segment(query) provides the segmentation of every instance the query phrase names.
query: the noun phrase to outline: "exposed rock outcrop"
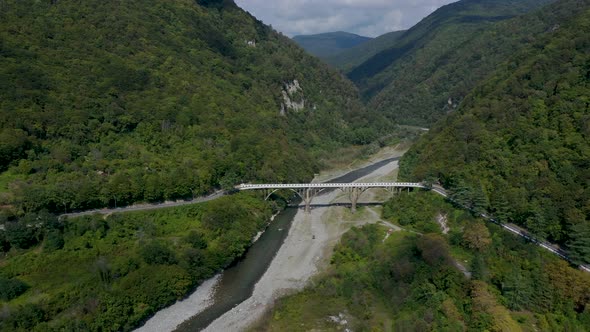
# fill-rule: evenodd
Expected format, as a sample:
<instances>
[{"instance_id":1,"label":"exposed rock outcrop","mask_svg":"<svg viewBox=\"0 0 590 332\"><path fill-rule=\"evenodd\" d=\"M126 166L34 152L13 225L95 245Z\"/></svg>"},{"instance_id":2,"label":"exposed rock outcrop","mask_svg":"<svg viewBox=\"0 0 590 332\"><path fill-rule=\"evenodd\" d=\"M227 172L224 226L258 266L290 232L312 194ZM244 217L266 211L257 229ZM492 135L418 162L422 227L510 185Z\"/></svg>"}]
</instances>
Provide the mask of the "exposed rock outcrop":
<instances>
[{"instance_id":1,"label":"exposed rock outcrop","mask_svg":"<svg viewBox=\"0 0 590 332\"><path fill-rule=\"evenodd\" d=\"M287 111L291 110L296 112L304 109L306 101L303 96L301 87L297 79L291 82L287 82L284 86L282 90L283 102L282 101L281 106L280 114L286 117Z\"/></svg>"}]
</instances>

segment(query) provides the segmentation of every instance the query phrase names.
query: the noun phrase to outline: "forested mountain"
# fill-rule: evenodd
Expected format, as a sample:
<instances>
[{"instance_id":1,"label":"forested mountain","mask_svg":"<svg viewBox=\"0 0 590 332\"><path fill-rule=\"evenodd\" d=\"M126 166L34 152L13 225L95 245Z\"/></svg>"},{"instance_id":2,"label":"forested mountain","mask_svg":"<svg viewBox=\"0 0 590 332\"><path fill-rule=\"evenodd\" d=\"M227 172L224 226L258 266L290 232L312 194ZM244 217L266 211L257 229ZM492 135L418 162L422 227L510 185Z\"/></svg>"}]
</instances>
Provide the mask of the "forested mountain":
<instances>
[{"instance_id":1,"label":"forested mountain","mask_svg":"<svg viewBox=\"0 0 590 332\"><path fill-rule=\"evenodd\" d=\"M0 331L131 331L156 311L180 299L242 255L256 234L264 229L276 205L241 193L206 203L156 211L58 219L54 214L147 201L186 199L247 181L308 181L318 167L315 157L344 145L371 142L385 122L364 111L353 84L292 42L237 7L231 0L60 1L0 1L0 267Z\"/></svg>"},{"instance_id":2,"label":"forested mountain","mask_svg":"<svg viewBox=\"0 0 590 332\"><path fill-rule=\"evenodd\" d=\"M398 39L402 36L405 31L400 31L390 32L367 41L348 49L342 51L334 55L322 58L327 62L344 71L347 71L361 64L380 52L393 46Z\"/></svg>"},{"instance_id":3,"label":"forested mountain","mask_svg":"<svg viewBox=\"0 0 590 332\"><path fill-rule=\"evenodd\" d=\"M438 123L403 159L401 174L406 179L437 179L452 192L456 200L481 211L486 209L503 221L520 224L538 236L565 245L577 263L590 263L590 16L590 1L563 0L551 8L578 13L535 40L500 66L486 82L474 90L462 103L457 111Z\"/></svg>"},{"instance_id":4,"label":"forested mountain","mask_svg":"<svg viewBox=\"0 0 590 332\"><path fill-rule=\"evenodd\" d=\"M352 142L366 142L374 137L373 123L379 123L363 112L355 87L338 73L306 53L286 37L275 32L239 8L231 1L70 1L30 1L2 1L0 15L0 205L14 207L17 213L47 209L54 212L128 204L133 202L185 198L204 193L218 186L228 187L247 181L296 181L310 178L316 166L310 155Z\"/></svg>"},{"instance_id":5,"label":"forested mountain","mask_svg":"<svg viewBox=\"0 0 590 332\"><path fill-rule=\"evenodd\" d=\"M325 59L332 56L361 44L365 43L371 40L372 38L361 36L351 33L339 31L340 32L334 32L311 35L300 35L293 37L293 40L308 52L320 58Z\"/></svg>"},{"instance_id":6,"label":"forested mountain","mask_svg":"<svg viewBox=\"0 0 590 332\"><path fill-rule=\"evenodd\" d=\"M529 21L510 21L498 28L498 23L538 8L553 1L519 0L464 0L440 8L401 36L393 46L375 55L363 63L346 73L360 88L364 99L368 102L371 109L375 109L400 123L423 126L429 126L449 111L453 110L476 83L487 75L521 43L550 28L552 19L534 18Z\"/></svg>"}]
</instances>

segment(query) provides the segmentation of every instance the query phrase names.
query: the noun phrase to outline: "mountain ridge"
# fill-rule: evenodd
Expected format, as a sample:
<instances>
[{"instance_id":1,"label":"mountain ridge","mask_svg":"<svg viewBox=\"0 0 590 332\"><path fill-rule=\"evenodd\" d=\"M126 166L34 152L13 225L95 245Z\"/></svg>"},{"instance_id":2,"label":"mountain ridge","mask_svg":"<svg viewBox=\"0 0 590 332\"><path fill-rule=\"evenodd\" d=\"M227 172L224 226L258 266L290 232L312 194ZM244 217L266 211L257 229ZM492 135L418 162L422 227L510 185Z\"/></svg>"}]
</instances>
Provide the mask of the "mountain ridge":
<instances>
[{"instance_id":1,"label":"mountain ridge","mask_svg":"<svg viewBox=\"0 0 590 332\"><path fill-rule=\"evenodd\" d=\"M525 47L499 66L490 77L467 96L456 112L440 121L408 154L401 163L401 176L408 179L429 178L441 181L459 201L476 209L487 209L500 220L519 224L541 238L547 238L565 247L576 263L590 263L590 252L586 249L590 233L589 207L590 195L588 164L590 158L589 103L587 97L590 93L590 42L587 31L590 27L590 1L561 1L555 6L567 6L576 14Z\"/></svg>"},{"instance_id":2,"label":"mountain ridge","mask_svg":"<svg viewBox=\"0 0 590 332\"><path fill-rule=\"evenodd\" d=\"M494 1L464 0L440 8L399 37L394 46L379 53L358 66L346 72L347 76L359 87L364 99L371 109L375 109L389 117L394 121L416 126L429 126L460 102L460 96L449 95L447 91L454 88L457 82L447 83L445 77L454 77L452 72L436 73L443 71L439 68L452 64L459 68L464 59L457 60L461 53L472 54L473 49L466 49L475 38L510 18L516 17L552 2L523 0L519 1L499 0ZM466 78L467 84L482 77L473 75L468 72L461 72ZM450 109L446 105L451 97ZM488 65L488 70L493 69L493 65ZM476 68L476 73L483 70Z\"/></svg>"},{"instance_id":3,"label":"mountain ridge","mask_svg":"<svg viewBox=\"0 0 590 332\"><path fill-rule=\"evenodd\" d=\"M294 36L293 40L302 47L309 53L318 57L324 59L356 46L372 40L373 38L361 36L356 34L342 31L335 32L331 32L311 35L302 35Z\"/></svg>"},{"instance_id":4,"label":"mountain ridge","mask_svg":"<svg viewBox=\"0 0 590 332\"><path fill-rule=\"evenodd\" d=\"M335 55L324 58L325 61L345 72L357 66L387 48L392 46L403 34L405 30L397 31L386 33L366 42L355 46L349 49L342 51Z\"/></svg>"}]
</instances>

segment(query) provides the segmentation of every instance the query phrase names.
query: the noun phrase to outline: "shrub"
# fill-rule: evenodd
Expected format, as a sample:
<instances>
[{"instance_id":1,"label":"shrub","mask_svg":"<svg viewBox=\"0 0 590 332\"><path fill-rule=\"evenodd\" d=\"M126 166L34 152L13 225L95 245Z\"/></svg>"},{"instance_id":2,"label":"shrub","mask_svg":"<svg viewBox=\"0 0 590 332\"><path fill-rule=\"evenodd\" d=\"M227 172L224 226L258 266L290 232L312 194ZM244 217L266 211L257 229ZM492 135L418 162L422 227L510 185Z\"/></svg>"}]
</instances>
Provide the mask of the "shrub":
<instances>
[{"instance_id":1,"label":"shrub","mask_svg":"<svg viewBox=\"0 0 590 332\"><path fill-rule=\"evenodd\" d=\"M65 243L63 236L61 232L57 230L50 230L47 235L44 243L44 247L43 247L45 251L53 251L57 250L62 249Z\"/></svg>"},{"instance_id":2,"label":"shrub","mask_svg":"<svg viewBox=\"0 0 590 332\"><path fill-rule=\"evenodd\" d=\"M432 265L436 265L450 262L451 260L449 249L449 247L445 239L441 236L437 234L427 234L421 237L420 237L417 243L418 250L420 251L422 257L428 264Z\"/></svg>"},{"instance_id":3,"label":"shrub","mask_svg":"<svg viewBox=\"0 0 590 332\"><path fill-rule=\"evenodd\" d=\"M27 284L17 279L11 279L0 277L0 298L4 301L9 301L19 296L26 291L29 287Z\"/></svg>"},{"instance_id":4,"label":"shrub","mask_svg":"<svg viewBox=\"0 0 590 332\"><path fill-rule=\"evenodd\" d=\"M33 246L37 243L35 228L27 225L24 223L6 223L6 229L5 234L7 239L11 246L18 248L25 249L29 248Z\"/></svg>"},{"instance_id":5,"label":"shrub","mask_svg":"<svg viewBox=\"0 0 590 332\"><path fill-rule=\"evenodd\" d=\"M22 330L29 331L38 324L46 320L46 314L39 305L33 304L27 304L20 307L9 316L6 320L6 324L9 328L12 327L12 330Z\"/></svg>"},{"instance_id":6,"label":"shrub","mask_svg":"<svg viewBox=\"0 0 590 332\"><path fill-rule=\"evenodd\" d=\"M201 233L194 230L193 230L186 236L185 240L186 242L196 249L204 249L207 247L207 243L205 239Z\"/></svg>"},{"instance_id":7,"label":"shrub","mask_svg":"<svg viewBox=\"0 0 590 332\"><path fill-rule=\"evenodd\" d=\"M0 231L0 252L8 252L10 249L10 244L6 238L6 235L4 231Z\"/></svg>"},{"instance_id":8,"label":"shrub","mask_svg":"<svg viewBox=\"0 0 590 332\"><path fill-rule=\"evenodd\" d=\"M170 265L178 263L174 254L167 246L162 243L156 241L152 241L140 249L140 254L146 263L151 264Z\"/></svg>"},{"instance_id":9,"label":"shrub","mask_svg":"<svg viewBox=\"0 0 590 332\"><path fill-rule=\"evenodd\" d=\"M464 246L470 249L473 249L478 251L482 251L488 247L492 242L489 231L485 225L481 220L467 224L465 228L463 236Z\"/></svg>"}]
</instances>

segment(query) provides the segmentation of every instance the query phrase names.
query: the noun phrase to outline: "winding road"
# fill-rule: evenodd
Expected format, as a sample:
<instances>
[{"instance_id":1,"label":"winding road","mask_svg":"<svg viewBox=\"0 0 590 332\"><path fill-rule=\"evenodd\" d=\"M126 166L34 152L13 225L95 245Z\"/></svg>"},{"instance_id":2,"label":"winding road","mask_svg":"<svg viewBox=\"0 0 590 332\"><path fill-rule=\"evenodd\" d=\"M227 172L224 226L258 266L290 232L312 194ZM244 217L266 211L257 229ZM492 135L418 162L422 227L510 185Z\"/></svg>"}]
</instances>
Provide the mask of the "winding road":
<instances>
[{"instance_id":1,"label":"winding road","mask_svg":"<svg viewBox=\"0 0 590 332\"><path fill-rule=\"evenodd\" d=\"M153 210L201 203L217 199L225 195L224 191L219 190L208 196L199 197L191 200L183 201L166 202L162 203L146 204L135 205L118 208L105 208L72 213L62 214L58 216L59 219L66 218L72 218L96 214L108 215L114 213L119 213L137 211L142 211Z\"/></svg>"},{"instance_id":2,"label":"winding road","mask_svg":"<svg viewBox=\"0 0 590 332\"><path fill-rule=\"evenodd\" d=\"M186 201L167 202L155 204L144 204L112 209L99 209L59 215L58 219L68 218L72 218L96 214L108 215L114 213L154 210L187 205L201 203L217 199L225 195L225 191L219 190L208 196L200 197ZM368 187L397 186L405 186L426 188L421 183L352 183L348 184L327 183L303 184L275 184L271 185L243 184L235 188L242 190L272 188L272 189L283 188L291 188L295 186L303 188L316 187L331 187L354 186L364 185ZM485 219L498 225L512 233L522 237L549 251L563 259L572 262L567 253L554 244L542 240L538 240L525 230L515 225L503 223L484 213L479 214ZM435 185L428 189L448 199L448 193L441 186ZM590 273L590 267L585 265L579 265L579 269Z\"/></svg>"}]
</instances>

